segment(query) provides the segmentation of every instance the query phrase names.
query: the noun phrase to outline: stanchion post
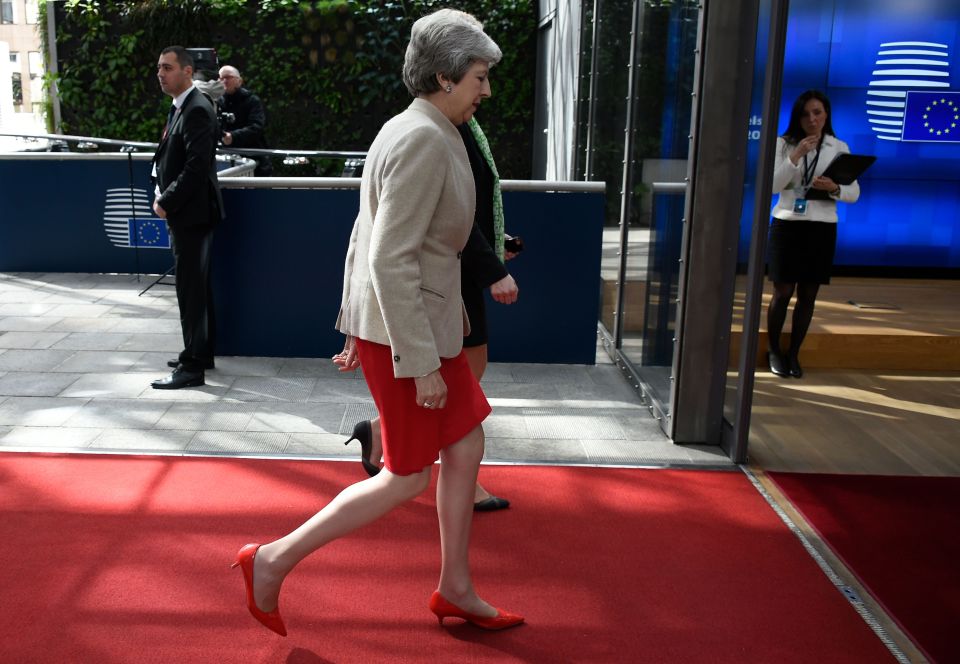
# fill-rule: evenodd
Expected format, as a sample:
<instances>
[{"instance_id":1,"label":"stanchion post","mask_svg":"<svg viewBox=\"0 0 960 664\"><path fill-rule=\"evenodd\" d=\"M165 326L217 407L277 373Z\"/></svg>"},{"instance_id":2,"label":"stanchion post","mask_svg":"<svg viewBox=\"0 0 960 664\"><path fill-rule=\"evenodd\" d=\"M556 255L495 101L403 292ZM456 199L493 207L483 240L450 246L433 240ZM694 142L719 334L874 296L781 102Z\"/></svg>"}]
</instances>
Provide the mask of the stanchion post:
<instances>
[{"instance_id":1,"label":"stanchion post","mask_svg":"<svg viewBox=\"0 0 960 664\"><path fill-rule=\"evenodd\" d=\"M139 233L134 184L132 154L137 148L131 145L124 145L121 149L122 152L127 154L128 168L128 175L130 195L131 209L133 216L133 221L134 231L133 235L135 254L135 261L137 277L137 282L140 283L142 274L140 266L139 247Z\"/></svg>"}]
</instances>

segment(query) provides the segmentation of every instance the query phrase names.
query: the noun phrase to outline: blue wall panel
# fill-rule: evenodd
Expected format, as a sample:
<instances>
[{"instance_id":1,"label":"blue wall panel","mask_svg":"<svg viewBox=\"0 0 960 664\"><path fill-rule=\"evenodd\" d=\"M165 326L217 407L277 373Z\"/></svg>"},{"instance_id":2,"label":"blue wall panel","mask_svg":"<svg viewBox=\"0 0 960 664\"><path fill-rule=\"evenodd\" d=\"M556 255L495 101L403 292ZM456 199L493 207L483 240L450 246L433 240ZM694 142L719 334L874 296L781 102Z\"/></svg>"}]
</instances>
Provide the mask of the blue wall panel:
<instances>
[{"instance_id":1,"label":"blue wall panel","mask_svg":"<svg viewBox=\"0 0 960 664\"><path fill-rule=\"evenodd\" d=\"M0 159L0 209L2 213L0 224L0 271L17 271L161 273L173 265L169 249L119 247L111 243L104 225L107 208L108 189L130 189L128 161L33 160L29 161ZM134 187L147 196L149 187L149 161L133 161Z\"/></svg>"},{"instance_id":2,"label":"blue wall panel","mask_svg":"<svg viewBox=\"0 0 960 664\"><path fill-rule=\"evenodd\" d=\"M341 350L344 338L333 328L340 302L344 258L359 200L357 191L283 190L227 190L223 193L230 216L216 243L215 266L219 335L218 352L226 355L329 356ZM488 299L491 361L593 364L595 360L603 205L600 194L504 192L504 203L508 231L524 237L527 249L508 265L520 288L519 302L505 307Z\"/></svg>"},{"instance_id":3,"label":"blue wall panel","mask_svg":"<svg viewBox=\"0 0 960 664\"><path fill-rule=\"evenodd\" d=\"M604 200L602 194L513 192L504 192L504 203L507 231L524 238L526 249L520 256L508 263L508 269L516 280L520 291L518 303L504 306L488 300L487 312L490 325L490 357L492 361L593 364L595 360L601 284L600 271Z\"/></svg>"},{"instance_id":4,"label":"blue wall panel","mask_svg":"<svg viewBox=\"0 0 960 664\"><path fill-rule=\"evenodd\" d=\"M359 200L359 190L284 189L224 189L227 219L216 232L213 263L218 332L218 355L330 357L342 348L343 337L333 328L339 308L344 258ZM520 286L520 301L508 307L489 301L490 359L495 361L591 364L595 361L603 213L603 194L522 192L504 192L507 231L522 236L528 249L508 266ZM161 273L173 264L169 249L135 249L110 242L104 223L105 216L124 217L122 201L108 213L107 190L128 188L127 161L90 160L50 161L26 158L0 161L0 272L136 272L138 253L141 273ZM134 162L136 183L147 196L149 162ZM30 206L15 203L27 199Z\"/></svg>"},{"instance_id":5,"label":"blue wall panel","mask_svg":"<svg viewBox=\"0 0 960 664\"><path fill-rule=\"evenodd\" d=\"M339 308L344 261L353 219L358 208L358 190L310 190L228 189L223 191L228 218L217 232L214 248L214 284L218 334L217 353L221 355L304 357L331 356L343 348L343 336L333 328Z\"/></svg>"}]
</instances>

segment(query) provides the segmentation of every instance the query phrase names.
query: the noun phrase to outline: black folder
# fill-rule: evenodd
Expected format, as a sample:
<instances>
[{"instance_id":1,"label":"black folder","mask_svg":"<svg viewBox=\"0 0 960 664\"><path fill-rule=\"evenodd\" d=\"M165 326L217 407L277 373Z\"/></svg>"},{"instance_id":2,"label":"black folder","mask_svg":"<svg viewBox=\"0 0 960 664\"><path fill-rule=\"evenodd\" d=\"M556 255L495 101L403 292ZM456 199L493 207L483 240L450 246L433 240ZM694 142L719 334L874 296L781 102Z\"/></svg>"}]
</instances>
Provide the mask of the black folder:
<instances>
[{"instance_id":1,"label":"black folder","mask_svg":"<svg viewBox=\"0 0 960 664\"><path fill-rule=\"evenodd\" d=\"M852 183L876 161L876 157L871 155L863 155L847 153L842 153L835 156L825 170L822 175L831 179L839 185L848 185ZM807 193L806 198L812 200L829 199L829 192L810 188Z\"/></svg>"},{"instance_id":2,"label":"black folder","mask_svg":"<svg viewBox=\"0 0 960 664\"><path fill-rule=\"evenodd\" d=\"M828 177L840 185L847 185L851 184L876 161L876 157L871 155L862 155L846 153L841 153L834 158L823 173L823 176Z\"/></svg>"}]
</instances>

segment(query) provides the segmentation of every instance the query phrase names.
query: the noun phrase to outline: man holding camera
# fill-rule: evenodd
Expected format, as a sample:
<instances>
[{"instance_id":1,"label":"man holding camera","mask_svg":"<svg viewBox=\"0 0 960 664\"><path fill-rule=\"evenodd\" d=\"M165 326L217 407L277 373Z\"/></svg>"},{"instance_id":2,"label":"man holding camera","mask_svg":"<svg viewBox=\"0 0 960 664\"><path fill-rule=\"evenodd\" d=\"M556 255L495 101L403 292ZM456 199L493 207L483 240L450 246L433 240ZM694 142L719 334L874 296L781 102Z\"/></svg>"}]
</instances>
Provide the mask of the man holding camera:
<instances>
[{"instance_id":1,"label":"man holding camera","mask_svg":"<svg viewBox=\"0 0 960 664\"><path fill-rule=\"evenodd\" d=\"M213 102L193 85L194 59L187 50L179 46L170 46L162 51L157 66L157 75L162 91L173 99L165 128L153 160L156 197L153 206L155 213L167 223L172 243L176 281L176 288L184 345L178 358L167 363L175 369L170 376L151 383L154 389L175 389L204 385L204 370L214 366L215 323L210 278L211 249L214 229L223 217L223 205L218 182L215 156L219 129Z\"/></svg>"},{"instance_id":2,"label":"man holding camera","mask_svg":"<svg viewBox=\"0 0 960 664\"><path fill-rule=\"evenodd\" d=\"M267 147L264 132L266 118L263 103L255 94L243 87L243 80L239 71L233 66L225 65L219 69L219 79L224 87L224 94L218 101L222 130L222 143L226 146L236 148L253 148L262 149ZM269 176L272 172L272 166L269 156L254 157L257 164L254 176Z\"/></svg>"}]
</instances>

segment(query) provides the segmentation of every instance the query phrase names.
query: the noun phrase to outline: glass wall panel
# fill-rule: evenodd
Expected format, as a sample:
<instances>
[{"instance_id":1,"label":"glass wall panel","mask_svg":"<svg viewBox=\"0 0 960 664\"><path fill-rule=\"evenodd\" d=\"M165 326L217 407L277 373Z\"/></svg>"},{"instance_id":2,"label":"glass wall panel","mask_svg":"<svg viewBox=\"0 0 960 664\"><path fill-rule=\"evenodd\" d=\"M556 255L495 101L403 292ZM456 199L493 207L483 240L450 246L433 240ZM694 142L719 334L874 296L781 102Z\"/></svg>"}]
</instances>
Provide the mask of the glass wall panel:
<instances>
[{"instance_id":1,"label":"glass wall panel","mask_svg":"<svg viewBox=\"0 0 960 664\"><path fill-rule=\"evenodd\" d=\"M605 227L603 237L601 309L599 319L612 338L616 336L615 314L619 295L620 243L619 229L624 160L624 131L626 124L628 78L632 15L634 2L629 0L596 0L591 11L591 22L586 24L596 36L593 53L594 71L592 109L581 116L589 123L589 137L584 143L587 153L584 157L586 180L606 182ZM581 97L590 95L589 88L581 91ZM591 82L584 78L584 85Z\"/></svg>"},{"instance_id":2,"label":"glass wall panel","mask_svg":"<svg viewBox=\"0 0 960 664\"><path fill-rule=\"evenodd\" d=\"M577 143L577 177L606 182L606 208L603 246L600 327L611 353L624 363L632 379L638 378L660 412L669 412L670 370L673 359L688 154L699 15L697 0L595 0L584 5L581 66L591 74L580 78Z\"/></svg>"},{"instance_id":3,"label":"glass wall panel","mask_svg":"<svg viewBox=\"0 0 960 664\"><path fill-rule=\"evenodd\" d=\"M593 64L594 2L583 2L581 8L581 21L579 61L579 71L577 83L577 95L575 141L576 141L573 159L573 179L591 180L588 153L590 149L590 140L591 112L593 92L591 87Z\"/></svg>"},{"instance_id":4,"label":"glass wall panel","mask_svg":"<svg viewBox=\"0 0 960 664\"><path fill-rule=\"evenodd\" d=\"M685 193L697 32L698 9L696 1L681 2L645 2L637 54L637 71L632 120L634 139L630 160L633 164L629 186L631 201L626 247L627 257L623 286L624 294L622 347L624 355L650 390L661 411L669 413L671 367L673 359Z\"/></svg>"}]
</instances>

